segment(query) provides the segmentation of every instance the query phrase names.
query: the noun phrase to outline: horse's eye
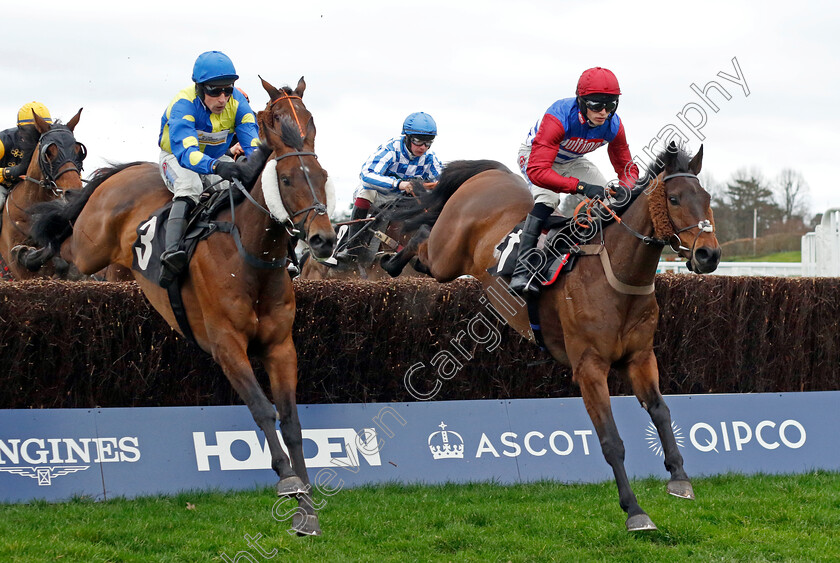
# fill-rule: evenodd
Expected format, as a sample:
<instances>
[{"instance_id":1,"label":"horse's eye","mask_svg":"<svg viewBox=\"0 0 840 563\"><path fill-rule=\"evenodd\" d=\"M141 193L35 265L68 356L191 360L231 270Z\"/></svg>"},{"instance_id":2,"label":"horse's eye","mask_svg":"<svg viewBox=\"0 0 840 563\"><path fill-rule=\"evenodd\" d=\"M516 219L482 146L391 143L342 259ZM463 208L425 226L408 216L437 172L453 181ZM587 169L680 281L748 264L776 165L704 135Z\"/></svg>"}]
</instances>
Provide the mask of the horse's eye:
<instances>
[{"instance_id":1,"label":"horse's eye","mask_svg":"<svg viewBox=\"0 0 840 563\"><path fill-rule=\"evenodd\" d=\"M282 183L284 186L288 186L291 185L291 181L289 177L287 176L282 176L280 179Z\"/></svg>"},{"instance_id":2,"label":"horse's eye","mask_svg":"<svg viewBox=\"0 0 840 563\"><path fill-rule=\"evenodd\" d=\"M675 205L679 205L679 199L675 196L669 196L669 200L670 204Z\"/></svg>"}]
</instances>

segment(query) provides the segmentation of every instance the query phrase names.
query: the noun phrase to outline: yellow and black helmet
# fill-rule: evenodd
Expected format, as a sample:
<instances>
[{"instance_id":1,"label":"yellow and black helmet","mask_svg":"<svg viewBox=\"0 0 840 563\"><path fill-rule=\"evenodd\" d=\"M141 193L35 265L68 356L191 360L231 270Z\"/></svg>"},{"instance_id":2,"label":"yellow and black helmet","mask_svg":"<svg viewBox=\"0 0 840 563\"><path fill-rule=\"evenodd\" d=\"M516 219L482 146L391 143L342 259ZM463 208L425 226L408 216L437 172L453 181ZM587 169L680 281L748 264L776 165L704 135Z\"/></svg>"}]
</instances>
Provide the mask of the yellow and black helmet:
<instances>
[{"instance_id":1,"label":"yellow and black helmet","mask_svg":"<svg viewBox=\"0 0 840 563\"><path fill-rule=\"evenodd\" d=\"M18 113L17 122L18 126L29 125L34 123L33 112L46 121L52 124L52 120L49 111L45 105L36 101L32 101L22 106Z\"/></svg>"}]
</instances>

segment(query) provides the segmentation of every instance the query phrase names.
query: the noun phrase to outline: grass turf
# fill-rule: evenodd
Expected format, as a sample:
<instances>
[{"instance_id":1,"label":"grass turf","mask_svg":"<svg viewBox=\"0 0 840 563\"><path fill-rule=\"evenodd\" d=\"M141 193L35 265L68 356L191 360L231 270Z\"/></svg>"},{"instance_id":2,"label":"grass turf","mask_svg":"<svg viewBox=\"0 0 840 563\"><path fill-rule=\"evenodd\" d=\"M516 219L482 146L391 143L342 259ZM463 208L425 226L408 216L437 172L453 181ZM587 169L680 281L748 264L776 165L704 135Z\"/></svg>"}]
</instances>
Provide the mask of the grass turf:
<instances>
[{"instance_id":1,"label":"grass turf","mask_svg":"<svg viewBox=\"0 0 840 563\"><path fill-rule=\"evenodd\" d=\"M840 473L816 472L810 474L785 476L750 476L730 475L694 480L697 501L688 501L666 495L664 481L652 478L632 482L638 499L660 529L652 532L629 533L624 530L624 514L619 507L614 483L571 485L548 482L510 486L487 484L432 486L387 485L340 491L332 496L316 495L316 501L325 503L319 513L324 536L300 538L286 533L291 521L273 518L291 511L292 501L278 501L271 489L236 493L192 492L171 496L93 502L82 498L59 504L0 505L0 562L63 561L187 562L198 561L582 561L812 561L840 559L840 543L835 539L840 526Z\"/></svg>"}]
</instances>

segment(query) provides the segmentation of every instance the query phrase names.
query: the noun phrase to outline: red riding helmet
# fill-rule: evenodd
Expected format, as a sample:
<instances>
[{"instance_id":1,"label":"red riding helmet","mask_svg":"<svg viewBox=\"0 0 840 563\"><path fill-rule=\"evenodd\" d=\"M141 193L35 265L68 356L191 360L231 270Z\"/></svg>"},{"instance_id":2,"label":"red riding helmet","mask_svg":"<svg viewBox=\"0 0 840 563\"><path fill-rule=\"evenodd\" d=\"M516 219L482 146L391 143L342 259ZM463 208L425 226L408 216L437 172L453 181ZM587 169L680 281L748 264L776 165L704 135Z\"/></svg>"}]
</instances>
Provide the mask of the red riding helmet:
<instances>
[{"instance_id":1,"label":"red riding helmet","mask_svg":"<svg viewBox=\"0 0 840 563\"><path fill-rule=\"evenodd\" d=\"M600 67L594 67L584 71L579 79L576 91L576 95L581 97L593 94L608 94L617 96L621 94L619 84L615 76L610 70Z\"/></svg>"}]
</instances>

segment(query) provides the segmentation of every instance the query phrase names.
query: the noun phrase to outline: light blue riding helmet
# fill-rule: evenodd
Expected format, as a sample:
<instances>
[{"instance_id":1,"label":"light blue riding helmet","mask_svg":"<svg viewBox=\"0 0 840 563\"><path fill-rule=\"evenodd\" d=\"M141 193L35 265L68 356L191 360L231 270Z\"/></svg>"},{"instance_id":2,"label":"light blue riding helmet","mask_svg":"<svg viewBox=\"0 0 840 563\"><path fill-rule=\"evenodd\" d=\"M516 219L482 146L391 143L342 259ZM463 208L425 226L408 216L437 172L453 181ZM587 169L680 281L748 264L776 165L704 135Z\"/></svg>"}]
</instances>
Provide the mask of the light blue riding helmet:
<instances>
[{"instance_id":1,"label":"light blue riding helmet","mask_svg":"<svg viewBox=\"0 0 840 563\"><path fill-rule=\"evenodd\" d=\"M422 112L416 112L409 115L404 121L403 125L402 134L407 135L426 136L433 137L437 135L437 129L435 121L429 114Z\"/></svg>"}]
</instances>

